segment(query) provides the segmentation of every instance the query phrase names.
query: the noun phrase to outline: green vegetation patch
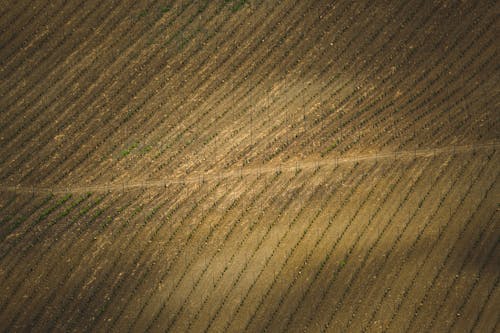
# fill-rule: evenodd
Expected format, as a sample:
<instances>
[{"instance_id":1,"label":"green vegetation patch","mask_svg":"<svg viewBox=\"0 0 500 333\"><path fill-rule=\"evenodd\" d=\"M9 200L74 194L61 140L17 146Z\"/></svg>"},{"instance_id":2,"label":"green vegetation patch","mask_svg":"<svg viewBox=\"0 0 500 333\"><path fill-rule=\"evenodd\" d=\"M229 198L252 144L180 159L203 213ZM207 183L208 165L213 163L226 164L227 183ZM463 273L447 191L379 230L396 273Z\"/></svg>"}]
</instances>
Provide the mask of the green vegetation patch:
<instances>
[{"instance_id":1,"label":"green vegetation patch","mask_svg":"<svg viewBox=\"0 0 500 333\"><path fill-rule=\"evenodd\" d=\"M160 12L164 14L168 12L172 9L172 6L170 5L164 5L166 6L162 6L160 10L162 11Z\"/></svg>"},{"instance_id":2,"label":"green vegetation patch","mask_svg":"<svg viewBox=\"0 0 500 333\"><path fill-rule=\"evenodd\" d=\"M134 153L140 155L144 155L148 153L152 150L153 150L153 146L152 145L142 144L136 141L134 141L134 142L124 149L120 151L118 158L119 159L125 158L126 157Z\"/></svg>"},{"instance_id":3,"label":"green vegetation patch","mask_svg":"<svg viewBox=\"0 0 500 333\"><path fill-rule=\"evenodd\" d=\"M142 18L146 16L148 13L146 9L142 10L138 15L138 18Z\"/></svg>"},{"instance_id":4,"label":"green vegetation patch","mask_svg":"<svg viewBox=\"0 0 500 333\"><path fill-rule=\"evenodd\" d=\"M234 12L236 12L242 8L248 1L249 0L224 0L226 4L231 4L231 10Z\"/></svg>"}]
</instances>

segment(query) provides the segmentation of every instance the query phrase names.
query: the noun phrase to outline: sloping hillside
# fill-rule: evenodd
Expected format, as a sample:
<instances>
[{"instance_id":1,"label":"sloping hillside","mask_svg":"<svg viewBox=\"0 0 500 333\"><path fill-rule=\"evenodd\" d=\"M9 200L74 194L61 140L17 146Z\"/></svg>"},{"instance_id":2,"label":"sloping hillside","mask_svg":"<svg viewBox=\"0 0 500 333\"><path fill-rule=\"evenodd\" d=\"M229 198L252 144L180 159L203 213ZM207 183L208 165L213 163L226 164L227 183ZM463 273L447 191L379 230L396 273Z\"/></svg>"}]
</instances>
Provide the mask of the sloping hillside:
<instances>
[{"instance_id":1,"label":"sloping hillside","mask_svg":"<svg viewBox=\"0 0 500 333\"><path fill-rule=\"evenodd\" d=\"M291 331L330 332L495 332L498 328L500 257L498 246L499 153L498 4L494 1L316 1L206 0L153 1L5 0L0 19L0 331L56 331L287 332Z\"/></svg>"}]
</instances>

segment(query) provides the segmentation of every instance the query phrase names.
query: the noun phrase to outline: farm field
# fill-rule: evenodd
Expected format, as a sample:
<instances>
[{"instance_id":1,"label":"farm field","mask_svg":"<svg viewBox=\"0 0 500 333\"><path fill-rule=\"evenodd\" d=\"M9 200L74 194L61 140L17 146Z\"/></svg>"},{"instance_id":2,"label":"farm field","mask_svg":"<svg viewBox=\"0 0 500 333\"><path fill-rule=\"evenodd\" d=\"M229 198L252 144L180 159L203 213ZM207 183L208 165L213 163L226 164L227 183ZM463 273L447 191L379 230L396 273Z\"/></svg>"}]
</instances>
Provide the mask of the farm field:
<instances>
[{"instance_id":1,"label":"farm field","mask_svg":"<svg viewBox=\"0 0 500 333\"><path fill-rule=\"evenodd\" d=\"M404 1L192 0L146 1L6 0L0 14L0 332L496 332L499 328L500 293L499 205L500 139L498 36L500 6L494 1Z\"/></svg>"}]
</instances>

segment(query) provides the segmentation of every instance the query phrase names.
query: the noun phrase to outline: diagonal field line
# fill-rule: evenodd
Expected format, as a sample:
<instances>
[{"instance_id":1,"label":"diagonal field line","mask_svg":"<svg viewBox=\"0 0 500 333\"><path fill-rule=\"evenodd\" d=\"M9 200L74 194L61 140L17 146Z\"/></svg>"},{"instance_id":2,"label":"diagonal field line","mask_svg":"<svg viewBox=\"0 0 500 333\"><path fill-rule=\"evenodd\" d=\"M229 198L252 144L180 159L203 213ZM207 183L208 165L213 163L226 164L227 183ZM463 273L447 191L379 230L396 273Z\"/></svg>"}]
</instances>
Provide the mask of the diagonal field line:
<instances>
[{"instance_id":1,"label":"diagonal field line","mask_svg":"<svg viewBox=\"0 0 500 333\"><path fill-rule=\"evenodd\" d=\"M429 157L435 155L442 155L454 153L461 154L477 151L500 148L500 142L495 141L490 143L440 147L402 151L382 152L324 159L295 161L279 164L270 164L259 167L255 167L241 168L220 172L216 170L211 170L207 172L193 172L192 175L184 177L170 177L154 180L148 180L142 181L138 180L125 183L108 183L84 186L73 186L69 187L59 184L44 187L20 185L16 186L0 185L0 191L6 192L27 193L51 193L55 194L118 191L123 191L132 190L140 188L161 188L171 184L176 184L195 183L219 179L231 178L277 172L293 172L299 169L312 169L324 166L334 166L338 164L347 164L351 163L393 159L398 160Z\"/></svg>"}]
</instances>

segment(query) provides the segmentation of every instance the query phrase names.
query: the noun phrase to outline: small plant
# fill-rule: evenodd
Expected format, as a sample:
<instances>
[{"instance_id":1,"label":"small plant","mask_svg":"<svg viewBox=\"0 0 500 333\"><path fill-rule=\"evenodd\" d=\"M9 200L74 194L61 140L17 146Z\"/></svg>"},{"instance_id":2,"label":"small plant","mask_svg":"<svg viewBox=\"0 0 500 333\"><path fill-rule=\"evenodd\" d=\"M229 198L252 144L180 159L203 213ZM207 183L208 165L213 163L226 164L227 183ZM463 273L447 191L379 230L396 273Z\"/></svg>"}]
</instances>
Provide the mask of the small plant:
<instances>
[{"instance_id":1,"label":"small plant","mask_svg":"<svg viewBox=\"0 0 500 333\"><path fill-rule=\"evenodd\" d=\"M134 149L138 148L139 144L138 142L133 142L128 148L124 149L120 152L120 157L123 158L131 154ZM143 152L144 148L140 151Z\"/></svg>"},{"instance_id":2,"label":"small plant","mask_svg":"<svg viewBox=\"0 0 500 333\"><path fill-rule=\"evenodd\" d=\"M182 34L183 35L179 36L178 43L178 49L180 50L184 49L184 47L188 44L190 40Z\"/></svg>"},{"instance_id":3,"label":"small plant","mask_svg":"<svg viewBox=\"0 0 500 333\"><path fill-rule=\"evenodd\" d=\"M122 150L120 153L121 157L125 157L129 155L131 151L129 150L131 149L124 149L126 150Z\"/></svg>"},{"instance_id":4,"label":"small plant","mask_svg":"<svg viewBox=\"0 0 500 333\"><path fill-rule=\"evenodd\" d=\"M161 9L161 13L164 13L162 14L169 12L171 10L172 6L170 5L165 5L167 6L163 6Z\"/></svg>"},{"instance_id":5,"label":"small plant","mask_svg":"<svg viewBox=\"0 0 500 333\"><path fill-rule=\"evenodd\" d=\"M147 145L143 147L142 148L140 151L142 154L145 154L151 151L152 150L152 146L151 145Z\"/></svg>"},{"instance_id":6,"label":"small plant","mask_svg":"<svg viewBox=\"0 0 500 333\"><path fill-rule=\"evenodd\" d=\"M236 12L242 8L247 2L247 0L225 0L225 3L229 3L232 4L231 9L232 12Z\"/></svg>"}]
</instances>

